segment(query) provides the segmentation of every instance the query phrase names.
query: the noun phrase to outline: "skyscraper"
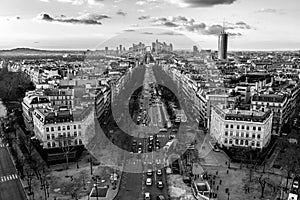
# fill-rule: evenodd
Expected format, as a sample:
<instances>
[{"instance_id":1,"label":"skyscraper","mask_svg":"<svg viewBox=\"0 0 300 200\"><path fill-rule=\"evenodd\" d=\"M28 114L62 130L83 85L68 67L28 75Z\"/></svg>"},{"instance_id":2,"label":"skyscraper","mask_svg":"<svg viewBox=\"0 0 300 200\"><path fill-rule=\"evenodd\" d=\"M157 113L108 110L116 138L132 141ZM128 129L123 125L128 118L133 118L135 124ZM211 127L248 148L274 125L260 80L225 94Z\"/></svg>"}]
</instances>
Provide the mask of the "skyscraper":
<instances>
[{"instance_id":1,"label":"skyscraper","mask_svg":"<svg viewBox=\"0 0 300 200\"><path fill-rule=\"evenodd\" d=\"M222 60L226 60L227 59L227 55L228 41L228 35L225 31L225 29L223 25L223 29L218 38L218 59Z\"/></svg>"}]
</instances>

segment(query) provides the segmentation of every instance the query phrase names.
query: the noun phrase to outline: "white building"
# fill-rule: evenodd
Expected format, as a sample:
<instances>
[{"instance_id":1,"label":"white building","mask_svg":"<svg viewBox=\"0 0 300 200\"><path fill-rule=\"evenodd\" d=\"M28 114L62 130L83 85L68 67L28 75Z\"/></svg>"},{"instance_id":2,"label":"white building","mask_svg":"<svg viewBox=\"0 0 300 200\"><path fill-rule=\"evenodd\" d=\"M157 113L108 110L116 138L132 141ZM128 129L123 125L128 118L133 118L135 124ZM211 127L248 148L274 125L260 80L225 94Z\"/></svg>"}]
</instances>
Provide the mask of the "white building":
<instances>
[{"instance_id":1,"label":"white building","mask_svg":"<svg viewBox=\"0 0 300 200\"><path fill-rule=\"evenodd\" d=\"M95 126L94 117L94 106L86 106L79 108L70 110L68 109L60 109L58 110L41 108L43 109L35 109L33 114L34 130L36 138L38 139L43 146L44 149L56 148L58 147L85 145L94 135Z\"/></svg>"},{"instance_id":2,"label":"white building","mask_svg":"<svg viewBox=\"0 0 300 200\"><path fill-rule=\"evenodd\" d=\"M236 110L224 107L226 105L216 105L212 107L211 114L211 126L210 133L214 140L221 146L229 148L233 146L248 147L256 148L261 149L265 147L269 144L271 138L273 113L269 109L261 110Z\"/></svg>"}]
</instances>

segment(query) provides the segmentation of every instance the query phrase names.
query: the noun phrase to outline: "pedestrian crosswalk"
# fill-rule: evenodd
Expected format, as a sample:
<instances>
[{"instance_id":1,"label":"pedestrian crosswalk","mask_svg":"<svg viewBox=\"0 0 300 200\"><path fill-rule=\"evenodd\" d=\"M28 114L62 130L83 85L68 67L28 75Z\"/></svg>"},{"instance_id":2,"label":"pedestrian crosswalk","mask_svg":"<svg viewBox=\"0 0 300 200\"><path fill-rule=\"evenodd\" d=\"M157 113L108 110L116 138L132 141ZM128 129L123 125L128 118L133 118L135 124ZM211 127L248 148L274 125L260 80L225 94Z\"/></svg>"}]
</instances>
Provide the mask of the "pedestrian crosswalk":
<instances>
[{"instance_id":1,"label":"pedestrian crosswalk","mask_svg":"<svg viewBox=\"0 0 300 200\"><path fill-rule=\"evenodd\" d=\"M18 178L18 175L16 174L10 174L12 175L1 176L0 179L0 183L8 181L13 180Z\"/></svg>"}]
</instances>

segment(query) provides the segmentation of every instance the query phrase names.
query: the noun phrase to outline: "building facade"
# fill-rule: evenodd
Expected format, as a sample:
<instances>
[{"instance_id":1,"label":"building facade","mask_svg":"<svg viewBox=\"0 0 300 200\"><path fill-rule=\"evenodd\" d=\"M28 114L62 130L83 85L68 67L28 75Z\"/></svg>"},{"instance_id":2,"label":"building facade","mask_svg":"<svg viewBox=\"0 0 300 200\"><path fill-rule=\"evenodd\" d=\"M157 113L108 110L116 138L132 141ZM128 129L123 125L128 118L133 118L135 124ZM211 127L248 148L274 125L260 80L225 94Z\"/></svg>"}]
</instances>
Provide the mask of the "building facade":
<instances>
[{"instance_id":1,"label":"building facade","mask_svg":"<svg viewBox=\"0 0 300 200\"><path fill-rule=\"evenodd\" d=\"M271 138L272 124L273 113L269 109L261 110L236 110L228 108L224 105L217 105L212 107L211 116L211 125L210 134L213 138L221 147L225 147L229 148L234 146L245 147L250 147L254 149L261 149L265 147L269 144Z\"/></svg>"}]
</instances>

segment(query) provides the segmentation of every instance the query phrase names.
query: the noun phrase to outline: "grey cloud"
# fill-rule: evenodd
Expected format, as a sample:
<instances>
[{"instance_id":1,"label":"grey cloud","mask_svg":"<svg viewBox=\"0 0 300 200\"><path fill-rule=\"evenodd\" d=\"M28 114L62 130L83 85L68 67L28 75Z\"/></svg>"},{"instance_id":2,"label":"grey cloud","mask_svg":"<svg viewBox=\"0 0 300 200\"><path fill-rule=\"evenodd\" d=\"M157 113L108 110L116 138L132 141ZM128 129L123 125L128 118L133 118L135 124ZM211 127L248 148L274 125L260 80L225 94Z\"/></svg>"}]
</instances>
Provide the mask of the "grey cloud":
<instances>
[{"instance_id":1,"label":"grey cloud","mask_svg":"<svg viewBox=\"0 0 300 200\"><path fill-rule=\"evenodd\" d=\"M282 9L278 9L268 8L262 8L262 9L255 11L258 13L272 13L277 14L275 13L279 14L283 14L286 12Z\"/></svg>"},{"instance_id":2,"label":"grey cloud","mask_svg":"<svg viewBox=\"0 0 300 200\"><path fill-rule=\"evenodd\" d=\"M228 4L232 4L238 0L178 0L178 2L177 4L183 3L188 5L190 7L208 7L216 5ZM166 0L172 3L174 3L174 1L168 0Z\"/></svg>"},{"instance_id":3,"label":"grey cloud","mask_svg":"<svg viewBox=\"0 0 300 200\"><path fill-rule=\"evenodd\" d=\"M103 24L99 21L107 18L111 18L110 17L106 15L92 14L85 14L80 16L76 18L69 18L63 15L62 15L59 17L52 17L48 14L47 13L43 13L38 16L38 17L41 21L42 20L50 22L58 22L65 23L78 24L95 25L99 25Z\"/></svg>"},{"instance_id":4,"label":"grey cloud","mask_svg":"<svg viewBox=\"0 0 300 200\"><path fill-rule=\"evenodd\" d=\"M167 21L168 22L164 22L163 25L169 27L176 27L180 26L176 24L175 23Z\"/></svg>"},{"instance_id":5,"label":"grey cloud","mask_svg":"<svg viewBox=\"0 0 300 200\"><path fill-rule=\"evenodd\" d=\"M149 35L153 35L155 33L149 32L142 32L141 34Z\"/></svg>"},{"instance_id":6,"label":"grey cloud","mask_svg":"<svg viewBox=\"0 0 300 200\"><path fill-rule=\"evenodd\" d=\"M128 29L123 31L127 32L135 32L135 30L133 29Z\"/></svg>"},{"instance_id":7,"label":"grey cloud","mask_svg":"<svg viewBox=\"0 0 300 200\"><path fill-rule=\"evenodd\" d=\"M126 16L128 14L124 11L120 10L116 12L117 15Z\"/></svg>"},{"instance_id":8,"label":"grey cloud","mask_svg":"<svg viewBox=\"0 0 300 200\"><path fill-rule=\"evenodd\" d=\"M173 36L178 35L182 35L184 34L174 32L172 31L168 31L164 32L158 33L158 35L167 35L172 36L175 35Z\"/></svg>"},{"instance_id":9,"label":"grey cloud","mask_svg":"<svg viewBox=\"0 0 300 200\"><path fill-rule=\"evenodd\" d=\"M137 19L141 20L145 20L150 18L149 14L148 16L141 16Z\"/></svg>"}]
</instances>

